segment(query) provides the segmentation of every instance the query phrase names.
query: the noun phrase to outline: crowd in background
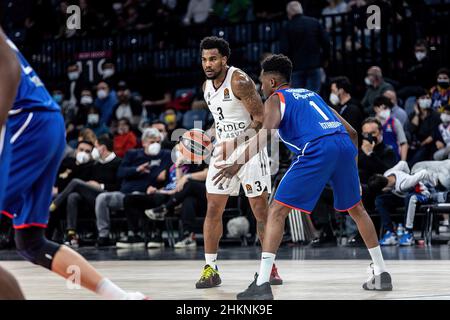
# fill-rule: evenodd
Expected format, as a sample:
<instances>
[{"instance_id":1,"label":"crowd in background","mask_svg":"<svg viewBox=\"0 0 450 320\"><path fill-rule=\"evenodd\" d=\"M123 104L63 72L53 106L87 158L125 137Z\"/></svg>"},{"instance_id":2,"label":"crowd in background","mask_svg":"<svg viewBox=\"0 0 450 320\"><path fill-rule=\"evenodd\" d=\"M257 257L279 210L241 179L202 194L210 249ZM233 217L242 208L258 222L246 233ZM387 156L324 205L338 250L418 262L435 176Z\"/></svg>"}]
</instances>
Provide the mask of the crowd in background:
<instances>
[{"instance_id":1,"label":"crowd in background","mask_svg":"<svg viewBox=\"0 0 450 320\"><path fill-rule=\"evenodd\" d=\"M375 65L368 68L365 77L352 84L345 74L330 78L323 71L330 61L329 25L322 26L317 19L305 15L303 10L323 14L342 13L362 7L374 1L302 1L303 7L286 6L286 2L240 1L235 0L211 1L205 0L107 1L77 1L81 8L85 25L82 37L99 35L115 30L146 29L166 24L194 24L224 22L235 23L250 19L269 19L287 17L288 22L281 33L281 51L292 59L294 66L293 85L319 92L325 101L339 112L359 133L360 150L358 163L364 202L369 211L382 216L383 244L413 244L412 228L397 235L397 226L389 217L398 208L405 207L406 214L411 196L419 204L437 200L435 195L449 189L445 178L429 175L423 176L409 189L396 190L397 184L392 179L402 180L398 172L404 172L404 180L415 174L414 166L424 170L423 161L443 161L441 167L449 166L450 146L450 71L434 59L426 39L417 39L402 62L402 72L394 79L385 78L382 69ZM213 121L203 100L201 89L177 93L162 79L153 79L155 84L150 90L142 84L129 84L126 74L118 74L113 60L106 60L101 69L102 79L95 83L87 83L76 61L68 62L65 82L56 87L49 88L55 101L60 104L66 121L67 149L54 190L49 236L75 247L80 244L79 219L95 220L93 236L98 246L138 247L144 245L144 231L150 235L149 248L164 246L162 234L167 216L179 215L184 231L175 248L195 247L199 224L196 217L204 216L206 209L205 185L207 166L187 164L178 151L177 141L172 135L179 128L192 129L194 120L201 120L203 129L210 127ZM25 27L41 32L41 36L58 38L75 36L66 30L62 21L70 1L39 1L33 11L33 15L25 17ZM38 11L52 9L56 18L43 20ZM127 224L116 230L110 220L121 216ZM324 223L313 216L313 221L319 229ZM349 221L346 229L350 236L354 228ZM448 216L444 216L442 226L448 228ZM354 89L365 87L361 94ZM258 88L258 79L253 77Z\"/></svg>"}]
</instances>

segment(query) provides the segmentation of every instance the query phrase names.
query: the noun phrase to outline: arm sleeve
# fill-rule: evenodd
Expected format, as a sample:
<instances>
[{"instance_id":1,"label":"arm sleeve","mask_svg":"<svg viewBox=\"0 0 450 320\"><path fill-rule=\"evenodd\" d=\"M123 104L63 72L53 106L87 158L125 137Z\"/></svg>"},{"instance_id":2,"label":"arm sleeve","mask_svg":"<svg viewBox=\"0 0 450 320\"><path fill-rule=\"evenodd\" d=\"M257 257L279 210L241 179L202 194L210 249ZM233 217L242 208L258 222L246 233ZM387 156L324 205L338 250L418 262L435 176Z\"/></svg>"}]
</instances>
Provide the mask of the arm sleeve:
<instances>
[{"instance_id":1,"label":"arm sleeve","mask_svg":"<svg viewBox=\"0 0 450 320\"><path fill-rule=\"evenodd\" d=\"M401 145L407 143L407 140L404 129L399 120L395 118L394 121L394 126L396 131L397 141L399 145Z\"/></svg>"},{"instance_id":2,"label":"arm sleeve","mask_svg":"<svg viewBox=\"0 0 450 320\"><path fill-rule=\"evenodd\" d=\"M133 162L134 158L134 153L128 152L127 152L120 166L119 167L117 176L121 179L128 178L136 177L140 175L141 174L136 171L137 167Z\"/></svg>"}]
</instances>

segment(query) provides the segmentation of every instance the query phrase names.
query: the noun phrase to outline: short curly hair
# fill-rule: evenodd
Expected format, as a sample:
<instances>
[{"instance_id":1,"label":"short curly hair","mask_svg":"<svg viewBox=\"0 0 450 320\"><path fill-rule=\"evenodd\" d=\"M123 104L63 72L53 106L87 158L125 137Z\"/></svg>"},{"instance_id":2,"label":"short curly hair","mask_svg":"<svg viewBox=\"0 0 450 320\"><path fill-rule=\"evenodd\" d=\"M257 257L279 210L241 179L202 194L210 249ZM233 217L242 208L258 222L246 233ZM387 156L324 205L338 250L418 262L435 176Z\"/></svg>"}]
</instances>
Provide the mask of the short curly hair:
<instances>
[{"instance_id":1,"label":"short curly hair","mask_svg":"<svg viewBox=\"0 0 450 320\"><path fill-rule=\"evenodd\" d=\"M206 37L201 41L200 46L200 51L204 50L213 49L217 49L222 56L226 56L228 59L230 56L231 52L229 44L225 39L214 36L208 36L210 37Z\"/></svg>"},{"instance_id":2,"label":"short curly hair","mask_svg":"<svg viewBox=\"0 0 450 320\"><path fill-rule=\"evenodd\" d=\"M291 60L286 56L282 54L275 54L267 57L261 64L264 73L276 73L282 76L286 81L290 81L291 76L293 67Z\"/></svg>"}]
</instances>

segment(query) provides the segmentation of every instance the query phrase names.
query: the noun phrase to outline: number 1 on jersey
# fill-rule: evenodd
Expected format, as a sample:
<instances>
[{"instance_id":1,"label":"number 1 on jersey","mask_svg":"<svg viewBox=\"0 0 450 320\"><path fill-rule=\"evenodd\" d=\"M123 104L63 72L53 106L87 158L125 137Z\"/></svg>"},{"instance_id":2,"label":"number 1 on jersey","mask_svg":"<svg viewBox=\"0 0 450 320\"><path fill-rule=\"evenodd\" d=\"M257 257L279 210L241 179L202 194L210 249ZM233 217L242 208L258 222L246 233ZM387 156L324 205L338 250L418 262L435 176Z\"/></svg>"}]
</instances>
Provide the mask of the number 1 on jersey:
<instances>
[{"instance_id":1,"label":"number 1 on jersey","mask_svg":"<svg viewBox=\"0 0 450 320\"><path fill-rule=\"evenodd\" d=\"M309 101L309 104L323 117L325 121L329 121L329 119L325 113L324 113L314 101Z\"/></svg>"}]
</instances>

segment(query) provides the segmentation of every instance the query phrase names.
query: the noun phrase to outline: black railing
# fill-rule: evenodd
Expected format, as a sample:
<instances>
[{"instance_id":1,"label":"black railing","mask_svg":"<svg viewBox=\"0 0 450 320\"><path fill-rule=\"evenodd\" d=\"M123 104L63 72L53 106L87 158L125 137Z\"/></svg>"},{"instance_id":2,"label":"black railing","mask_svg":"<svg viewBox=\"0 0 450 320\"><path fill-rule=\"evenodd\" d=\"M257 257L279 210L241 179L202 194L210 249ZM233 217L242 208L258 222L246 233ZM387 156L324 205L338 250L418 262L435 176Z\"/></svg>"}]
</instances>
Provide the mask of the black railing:
<instances>
[{"instance_id":1,"label":"black railing","mask_svg":"<svg viewBox=\"0 0 450 320\"><path fill-rule=\"evenodd\" d=\"M31 62L40 75L50 86L59 84L64 78L68 61L77 60L83 68L85 77L91 81L97 81L104 59L111 58L115 61L118 73L132 77L138 72L147 68L155 73L156 77L170 79L172 88L199 86L203 78L201 70L198 43L205 34L210 34L224 37L229 41L232 48L231 63L242 68L256 77L259 69L259 61L262 54L266 52L279 53L279 35L282 29L283 21L271 21L269 22L253 22L244 24L209 27L186 27L179 31L188 37L184 47L177 48L170 44L162 48L155 38L155 33L130 33L101 38L84 38L64 39L45 41L39 50L31 55ZM395 79L399 79L400 62L411 55L414 41L419 38L427 38L441 66L450 65L450 42L448 28L450 4L444 3L426 7L429 9L429 20L422 24L412 17L402 19L396 14L382 18L381 30L369 30L366 25L367 17L364 11L321 17L324 28L328 26L331 43L331 56L326 73L331 76L344 74L355 82L361 82L369 65L380 65L386 76Z\"/></svg>"}]
</instances>

